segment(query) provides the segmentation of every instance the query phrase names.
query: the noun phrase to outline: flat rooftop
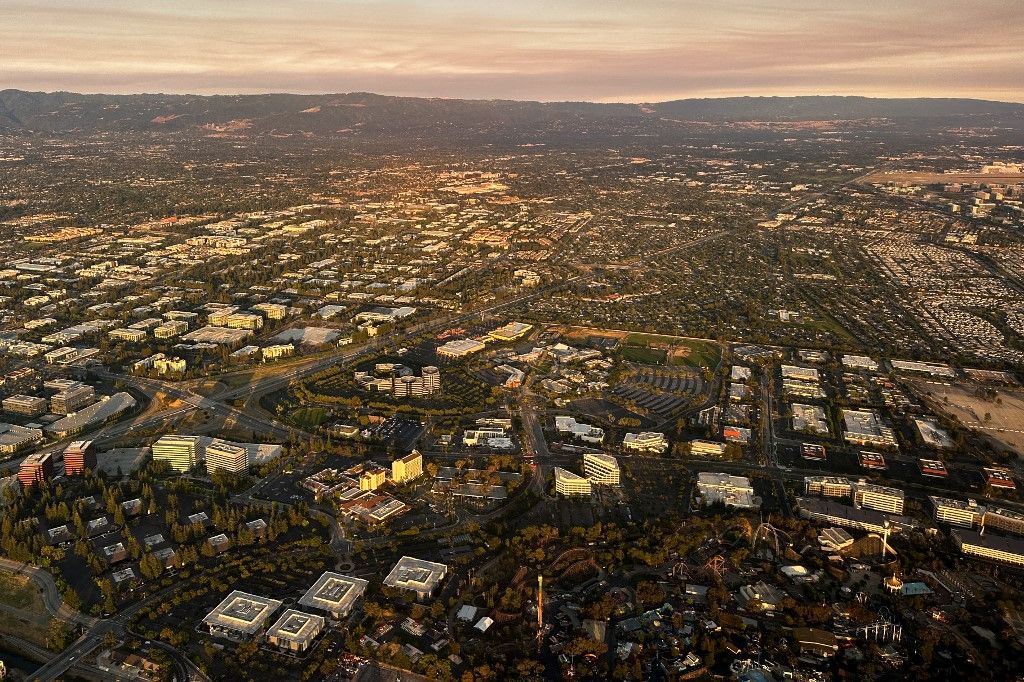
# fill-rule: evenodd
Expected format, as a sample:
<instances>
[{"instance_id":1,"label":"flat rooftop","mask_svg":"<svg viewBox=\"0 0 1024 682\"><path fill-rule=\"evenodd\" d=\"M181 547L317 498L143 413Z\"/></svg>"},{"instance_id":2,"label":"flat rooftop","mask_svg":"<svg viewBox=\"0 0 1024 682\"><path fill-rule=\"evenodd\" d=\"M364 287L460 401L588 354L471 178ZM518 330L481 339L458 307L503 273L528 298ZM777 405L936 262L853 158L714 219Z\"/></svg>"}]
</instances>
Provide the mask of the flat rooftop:
<instances>
[{"instance_id":1,"label":"flat rooftop","mask_svg":"<svg viewBox=\"0 0 1024 682\"><path fill-rule=\"evenodd\" d=\"M209 626L251 635L259 631L268 618L283 605L280 601L235 590L230 594L204 618L203 622Z\"/></svg>"},{"instance_id":2,"label":"flat rooftop","mask_svg":"<svg viewBox=\"0 0 1024 682\"><path fill-rule=\"evenodd\" d=\"M362 596L368 585L368 581L332 572L325 572L303 596L297 602L301 605L336 613L344 613L351 609L352 605Z\"/></svg>"},{"instance_id":3,"label":"flat rooftop","mask_svg":"<svg viewBox=\"0 0 1024 682\"><path fill-rule=\"evenodd\" d=\"M396 564L385 579L384 584L390 587L409 589L418 591L431 590L440 583L448 569L447 565L409 557L404 555Z\"/></svg>"},{"instance_id":4,"label":"flat rooftop","mask_svg":"<svg viewBox=\"0 0 1024 682\"><path fill-rule=\"evenodd\" d=\"M270 628L267 633L268 637L275 637L281 639L299 642L308 641L314 637L322 630L325 622L323 617L302 612L292 609L285 611L282 615Z\"/></svg>"}]
</instances>

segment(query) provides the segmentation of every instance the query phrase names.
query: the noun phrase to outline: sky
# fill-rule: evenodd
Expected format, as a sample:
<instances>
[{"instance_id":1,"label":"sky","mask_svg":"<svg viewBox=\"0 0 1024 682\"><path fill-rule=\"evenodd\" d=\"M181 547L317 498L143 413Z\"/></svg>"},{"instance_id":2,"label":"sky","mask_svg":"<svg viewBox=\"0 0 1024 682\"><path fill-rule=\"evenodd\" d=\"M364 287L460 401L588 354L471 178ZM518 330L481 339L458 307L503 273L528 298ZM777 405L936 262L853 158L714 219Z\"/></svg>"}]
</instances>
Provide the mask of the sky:
<instances>
[{"instance_id":1,"label":"sky","mask_svg":"<svg viewBox=\"0 0 1024 682\"><path fill-rule=\"evenodd\" d=\"M908 97L969 97L1024 102L1024 2L1018 0L506 0L0 0L0 88L116 93L159 92L205 94L281 92L324 93L364 91L393 95L486 99L652 102L691 97L828 94Z\"/></svg>"}]
</instances>

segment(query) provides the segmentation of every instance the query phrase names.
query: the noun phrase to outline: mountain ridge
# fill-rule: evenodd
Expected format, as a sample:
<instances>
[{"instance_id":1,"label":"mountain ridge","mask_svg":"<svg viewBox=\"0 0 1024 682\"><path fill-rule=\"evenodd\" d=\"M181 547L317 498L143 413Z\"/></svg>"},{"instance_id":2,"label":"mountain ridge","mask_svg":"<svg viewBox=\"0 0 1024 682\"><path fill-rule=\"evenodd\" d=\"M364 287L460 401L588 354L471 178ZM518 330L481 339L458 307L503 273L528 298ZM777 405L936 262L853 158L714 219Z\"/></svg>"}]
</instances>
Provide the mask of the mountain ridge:
<instances>
[{"instance_id":1,"label":"mountain ridge","mask_svg":"<svg viewBox=\"0 0 1024 682\"><path fill-rule=\"evenodd\" d=\"M657 125L659 121L715 123L820 121L996 118L1024 120L1024 104L965 98L876 98L856 96L757 96L683 99L649 103L548 102L495 99L488 100L403 97L364 92L316 94L273 93L242 95L134 94L109 95L0 89L0 131L11 133L170 132L201 131L208 134L300 133L334 135L356 132L382 133L392 129L414 134L429 134L460 126L492 127L517 129L566 124L599 125L614 121L628 125Z\"/></svg>"}]
</instances>

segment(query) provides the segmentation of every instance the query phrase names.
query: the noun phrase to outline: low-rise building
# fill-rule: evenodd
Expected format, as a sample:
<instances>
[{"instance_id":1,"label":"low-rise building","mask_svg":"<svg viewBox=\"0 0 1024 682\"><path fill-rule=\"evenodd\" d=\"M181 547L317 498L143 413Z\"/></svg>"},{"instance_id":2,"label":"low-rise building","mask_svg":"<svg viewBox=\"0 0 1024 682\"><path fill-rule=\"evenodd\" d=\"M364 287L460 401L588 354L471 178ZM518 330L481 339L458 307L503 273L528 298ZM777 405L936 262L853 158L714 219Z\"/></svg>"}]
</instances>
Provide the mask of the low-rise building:
<instances>
[{"instance_id":1,"label":"low-rise building","mask_svg":"<svg viewBox=\"0 0 1024 682\"><path fill-rule=\"evenodd\" d=\"M690 454L696 457L703 457L720 458L726 453L726 444L719 442L700 439L697 439L690 442Z\"/></svg>"},{"instance_id":2,"label":"low-rise building","mask_svg":"<svg viewBox=\"0 0 1024 682\"><path fill-rule=\"evenodd\" d=\"M599 444L603 442L605 434L603 429L583 423L577 422L575 417L560 415L555 417L555 427L558 432L570 434L575 438L593 444Z\"/></svg>"},{"instance_id":3,"label":"low-rise building","mask_svg":"<svg viewBox=\"0 0 1024 682\"><path fill-rule=\"evenodd\" d=\"M249 639L262 634L273 616L282 605L281 601L234 590L202 620L211 635L238 641Z\"/></svg>"},{"instance_id":4,"label":"low-rise building","mask_svg":"<svg viewBox=\"0 0 1024 682\"><path fill-rule=\"evenodd\" d=\"M50 403L50 408L53 413L67 415L75 412L95 402L95 389L91 386L81 384L77 384L52 396Z\"/></svg>"},{"instance_id":5,"label":"low-rise building","mask_svg":"<svg viewBox=\"0 0 1024 682\"><path fill-rule=\"evenodd\" d=\"M262 348L262 356L264 360L273 360L292 356L295 351L295 347L290 343L266 346Z\"/></svg>"},{"instance_id":6,"label":"low-rise building","mask_svg":"<svg viewBox=\"0 0 1024 682\"><path fill-rule=\"evenodd\" d=\"M722 503L727 506L746 509L755 509L760 507L761 499L756 496L748 478L730 475L725 473L709 472L699 472L697 482L698 490L707 504Z\"/></svg>"},{"instance_id":7,"label":"low-rise building","mask_svg":"<svg viewBox=\"0 0 1024 682\"><path fill-rule=\"evenodd\" d=\"M668 443L664 434L659 432L643 432L641 433L626 433L623 442L623 448L627 450L642 452L648 452L660 454L664 454L668 448Z\"/></svg>"},{"instance_id":8,"label":"low-rise building","mask_svg":"<svg viewBox=\"0 0 1024 682\"><path fill-rule=\"evenodd\" d=\"M982 520L983 525L987 528L994 528L1003 531L1020 535L1024 535L1024 514L1006 509L989 506L985 508Z\"/></svg>"},{"instance_id":9,"label":"low-rise building","mask_svg":"<svg viewBox=\"0 0 1024 682\"><path fill-rule=\"evenodd\" d=\"M853 486L851 482L846 478L833 476L809 476L805 477L805 494L829 497L843 498L852 496Z\"/></svg>"},{"instance_id":10,"label":"low-rise building","mask_svg":"<svg viewBox=\"0 0 1024 682\"><path fill-rule=\"evenodd\" d=\"M42 397L22 395L14 395L4 399L0 404L5 412L28 417L37 417L45 414L48 407L48 401Z\"/></svg>"},{"instance_id":11,"label":"low-rise building","mask_svg":"<svg viewBox=\"0 0 1024 682\"><path fill-rule=\"evenodd\" d=\"M987 467L982 469L987 485L992 487L1012 490L1016 489L1016 484L1012 477L1010 469L1002 467Z\"/></svg>"},{"instance_id":12,"label":"low-rise building","mask_svg":"<svg viewBox=\"0 0 1024 682\"><path fill-rule=\"evenodd\" d=\"M332 572L325 572L303 596L299 599L298 603L303 606L327 613L334 619L339 620L347 616L358 601L364 594L368 586L368 581Z\"/></svg>"},{"instance_id":13,"label":"low-rise building","mask_svg":"<svg viewBox=\"0 0 1024 682\"><path fill-rule=\"evenodd\" d=\"M476 339L468 338L466 339L458 339L446 342L437 348L437 355L442 358L451 359L461 358L480 351L484 350L486 347L485 343Z\"/></svg>"},{"instance_id":14,"label":"low-rise building","mask_svg":"<svg viewBox=\"0 0 1024 682\"><path fill-rule=\"evenodd\" d=\"M566 497L589 496L592 492L592 487L591 482L587 479L560 467L554 467L555 492Z\"/></svg>"},{"instance_id":15,"label":"low-rise building","mask_svg":"<svg viewBox=\"0 0 1024 682\"><path fill-rule=\"evenodd\" d=\"M865 479L861 479L853 488L853 498L854 506L861 508L866 508L893 514L902 514L904 509L904 501L905 495L903 490L869 483Z\"/></svg>"},{"instance_id":16,"label":"low-rise building","mask_svg":"<svg viewBox=\"0 0 1024 682\"><path fill-rule=\"evenodd\" d=\"M872 445L890 447L896 446L896 439L893 431L890 427L884 426L878 414L871 410L861 410L843 409L842 413L844 428L844 438L851 443L861 445Z\"/></svg>"},{"instance_id":17,"label":"low-rise building","mask_svg":"<svg viewBox=\"0 0 1024 682\"><path fill-rule=\"evenodd\" d=\"M1024 540L999 536L991 534L982 534L973 530L962 528L957 528L952 530L950 534L954 543L961 552L965 554L1012 565L1024 566Z\"/></svg>"},{"instance_id":18,"label":"low-rise building","mask_svg":"<svg viewBox=\"0 0 1024 682\"><path fill-rule=\"evenodd\" d=\"M800 517L829 525L860 529L882 535L888 529L894 532L918 527L913 519L895 514L889 514L875 510L855 507L838 503L828 499L813 497L799 497L797 501Z\"/></svg>"},{"instance_id":19,"label":"low-rise building","mask_svg":"<svg viewBox=\"0 0 1024 682\"><path fill-rule=\"evenodd\" d=\"M409 557L404 555L396 564L384 580L383 584L391 588L409 591L416 595L417 599L422 600L432 596L448 573L447 565Z\"/></svg>"},{"instance_id":20,"label":"low-rise building","mask_svg":"<svg viewBox=\"0 0 1024 682\"><path fill-rule=\"evenodd\" d=\"M301 653L308 650L316 638L323 630L325 622L324 618L318 615L313 615L292 609L288 609L282 615L270 628L267 633L267 641L271 645L293 653Z\"/></svg>"},{"instance_id":21,"label":"low-rise building","mask_svg":"<svg viewBox=\"0 0 1024 682\"><path fill-rule=\"evenodd\" d=\"M146 340L147 336L147 332L141 329L125 328L117 328L109 331L108 335L111 339L121 341L132 343L139 343Z\"/></svg>"},{"instance_id":22,"label":"low-rise building","mask_svg":"<svg viewBox=\"0 0 1024 682\"><path fill-rule=\"evenodd\" d=\"M384 484L387 479L387 470L379 465L369 463L359 477L359 489L363 491L371 491L375 490Z\"/></svg>"},{"instance_id":23,"label":"low-rise building","mask_svg":"<svg viewBox=\"0 0 1024 682\"><path fill-rule=\"evenodd\" d=\"M984 508L979 506L975 500L964 501L936 496L928 496L934 510L934 517L937 521L965 528L972 528L981 521L982 516L985 512Z\"/></svg>"},{"instance_id":24,"label":"low-rise building","mask_svg":"<svg viewBox=\"0 0 1024 682\"><path fill-rule=\"evenodd\" d=\"M923 459L919 459L919 467L922 475L935 478L948 478L948 470L944 463L939 460Z\"/></svg>"},{"instance_id":25,"label":"low-rise building","mask_svg":"<svg viewBox=\"0 0 1024 682\"><path fill-rule=\"evenodd\" d=\"M39 429L23 427L6 423L0 423L0 455L12 455L30 447L40 441L43 436L43 431Z\"/></svg>"}]
</instances>

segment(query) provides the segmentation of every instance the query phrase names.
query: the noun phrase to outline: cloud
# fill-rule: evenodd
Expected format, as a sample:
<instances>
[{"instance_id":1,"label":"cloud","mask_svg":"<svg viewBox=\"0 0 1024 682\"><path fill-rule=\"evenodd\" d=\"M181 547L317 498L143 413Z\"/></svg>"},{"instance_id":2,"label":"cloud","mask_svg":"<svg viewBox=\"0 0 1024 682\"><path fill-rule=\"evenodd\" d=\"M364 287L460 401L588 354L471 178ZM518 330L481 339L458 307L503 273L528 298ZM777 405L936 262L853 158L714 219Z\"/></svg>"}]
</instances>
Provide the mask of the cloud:
<instances>
[{"instance_id":1,"label":"cloud","mask_svg":"<svg viewBox=\"0 0 1024 682\"><path fill-rule=\"evenodd\" d=\"M175 2L100 0L88 3L14 0L0 17L0 63L4 63L4 87L121 92L314 92L367 90L389 94L486 98L648 101L680 97L734 94L834 94L976 96L1024 101L1024 5L983 0L967 3L904 0L900 2L814 3L805 0L725 1L631 0L562 0L558 2L473 3L460 0L356 0L272 2L217 0Z\"/></svg>"}]
</instances>

